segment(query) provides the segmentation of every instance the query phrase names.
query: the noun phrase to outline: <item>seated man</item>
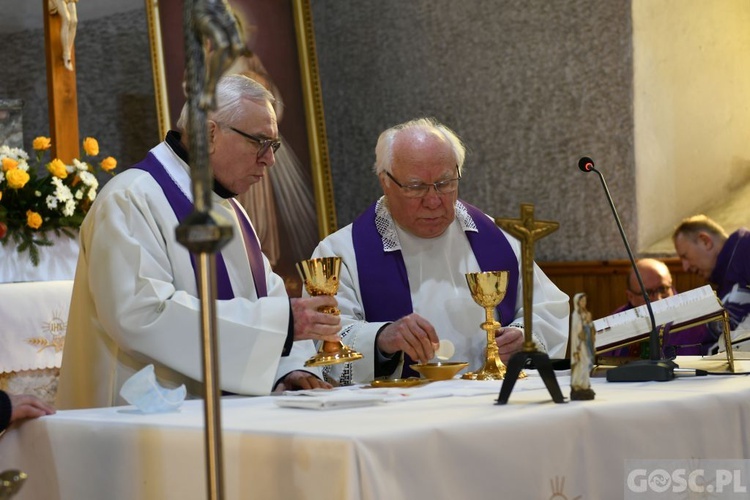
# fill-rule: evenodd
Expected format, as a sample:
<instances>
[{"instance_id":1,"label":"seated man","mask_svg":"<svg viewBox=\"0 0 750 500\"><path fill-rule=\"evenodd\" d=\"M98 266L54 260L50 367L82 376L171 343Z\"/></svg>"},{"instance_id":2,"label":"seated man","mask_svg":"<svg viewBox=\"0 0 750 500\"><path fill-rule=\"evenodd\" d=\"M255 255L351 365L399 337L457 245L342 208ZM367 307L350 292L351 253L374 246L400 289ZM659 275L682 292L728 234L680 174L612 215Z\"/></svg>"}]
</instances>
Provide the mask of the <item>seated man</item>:
<instances>
[{"instance_id":1,"label":"seated man","mask_svg":"<svg viewBox=\"0 0 750 500\"><path fill-rule=\"evenodd\" d=\"M467 272L509 270L510 278L506 296L499 306L501 327L495 334L500 356L504 362L522 347L523 323L520 242L497 227L492 218L457 197L466 150L454 131L432 119L417 119L386 130L378 138L374 168L384 194L351 224L324 239L314 251L313 257L338 256L343 259L337 297L341 311L343 343L364 354L365 359L331 367L329 374L343 384L367 382L376 377L407 377L416 375L409 365L414 362L428 362L434 357L436 346L442 338L450 340L456 348L452 360L469 362L468 371L481 369L485 358L486 334L480 327L484 317L483 310L472 300L465 277ZM567 340L569 311L568 298L534 265L534 338L539 348L552 356L563 356Z\"/></svg>"},{"instance_id":2,"label":"seated man","mask_svg":"<svg viewBox=\"0 0 750 500\"><path fill-rule=\"evenodd\" d=\"M684 269L705 279L714 286L721 301L729 316L731 334L732 340L747 336L750 325L750 231L742 227L730 235L717 223L704 215L697 215L683 220L673 232L673 241L676 251L682 262ZM736 347L746 350L750 349L750 342L746 342L742 345ZM718 345L723 348L724 342L722 336Z\"/></svg>"},{"instance_id":3,"label":"seated man","mask_svg":"<svg viewBox=\"0 0 750 500\"><path fill-rule=\"evenodd\" d=\"M677 332L669 333L663 341L663 350L666 357L672 357L676 355L703 355L708 354L711 347L716 343L718 335L713 333L707 325L700 325ZM651 303L675 295L671 274L666 264L658 260L650 258L637 260L636 265L640 274L645 289ZM625 292L628 302L616 310L613 314L644 305L645 301L635 273L632 269L628 278L628 285ZM648 357L648 339L604 354L606 356Z\"/></svg>"},{"instance_id":4,"label":"seated man","mask_svg":"<svg viewBox=\"0 0 750 500\"><path fill-rule=\"evenodd\" d=\"M158 382L170 388L184 383L190 396L202 395L201 319L196 262L186 248L176 241L175 227L193 211L187 148L187 113L184 107L178 125L181 132L169 131L166 140L151 150L146 159L108 182L95 201L81 227L79 255L58 392L59 408L107 406L125 404L118 392L127 378L148 364L154 364ZM279 143L272 97L264 87L245 76L222 77L217 86L217 109L208 114L207 127L209 160L214 177L212 211L232 225L234 236L216 257L217 285L216 324L221 390L246 395L266 395L273 389L331 387L316 376L316 370L302 371L303 362L316 351L310 339L338 341L339 318L316 311L318 307L337 305L333 296L289 300L282 279L271 271L269 262L262 254L250 221L233 197L260 181L274 163L274 153Z\"/></svg>"}]
</instances>

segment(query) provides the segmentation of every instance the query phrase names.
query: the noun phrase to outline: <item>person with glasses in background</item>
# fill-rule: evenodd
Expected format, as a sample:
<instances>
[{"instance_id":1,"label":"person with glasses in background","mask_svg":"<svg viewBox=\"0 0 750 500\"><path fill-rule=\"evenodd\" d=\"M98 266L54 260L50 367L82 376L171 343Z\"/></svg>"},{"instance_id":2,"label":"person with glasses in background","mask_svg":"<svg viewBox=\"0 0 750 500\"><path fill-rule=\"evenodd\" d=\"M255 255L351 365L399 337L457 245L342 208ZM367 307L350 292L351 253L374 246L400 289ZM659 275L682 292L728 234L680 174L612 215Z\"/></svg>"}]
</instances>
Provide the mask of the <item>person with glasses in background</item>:
<instances>
[{"instance_id":1,"label":"person with glasses in background","mask_svg":"<svg viewBox=\"0 0 750 500\"><path fill-rule=\"evenodd\" d=\"M185 384L189 395L202 396L200 308L195 257L176 239L175 228L193 210L188 148L187 111L184 107L175 131L170 131L164 141L150 151L146 159L110 180L98 195L80 229L81 248L75 279L57 398L58 408L98 407L125 404L118 391L124 382L141 368L153 363L158 382L167 388ZM209 113L206 121L209 161L214 178L211 209L216 216L232 224L233 237L216 255L217 304L216 315L221 390L242 395L264 395L274 390L328 388L317 368L304 369L304 361L316 353L312 340L338 341L339 318L317 311L321 306L336 307L334 297L289 299L282 279L277 276L262 252L248 216L233 198L267 175L279 143L272 95L260 84L244 76L234 75L221 78L217 85L217 108Z\"/></svg>"},{"instance_id":2,"label":"person with glasses in background","mask_svg":"<svg viewBox=\"0 0 750 500\"><path fill-rule=\"evenodd\" d=\"M662 348L664 356L668 358L673 358L678 355L706 355L717 342L720 330L715 333L708 325L699 325L677 332L669 331L662 341ZM651 258L643 258L635 262L650 302L654 302L675 295L672 276L667 266L664 262ZM613 314L645 305L645 300L641 290L634 270L630 270L626 292L627 303L615 310ZM609 356L639 358L648 358L649 341L645 340L606 353L602 356Z\"/></svg>"},{"instance_id":3,"label":"person with glasses in background","mask_svg":"<svg viewBox=\"0 0 750 500\"><path fill-rule=\"evenodd\" d=\"M420 118L386 129L376 142L374 169L384 194L352 223L325 238L314 251L313 257L340 256L342 263L337 297L342 319L341 341L365 356L363 360L331 366L325 373L339 384L364 383L380 377L403 378L417 375L410 367L411 362L428 362L433 359L440 340L450 340L454 349L452 360L469 362L468 370L481 370L485 359L486 332L480 328L484 312L472 299L465 277L468 272L508 270L510 275L506 296L499 306L501 327L495 333L500 356L504 362L522 347L523 325L520 242L497 227L493 218L457 197L463 173L465 147L457 135L446 126L431 118ZM535 265L533 336L539 347L551 356L563 355L567 342L569 311L568 297Z\"/></svg>"}]
</instances>

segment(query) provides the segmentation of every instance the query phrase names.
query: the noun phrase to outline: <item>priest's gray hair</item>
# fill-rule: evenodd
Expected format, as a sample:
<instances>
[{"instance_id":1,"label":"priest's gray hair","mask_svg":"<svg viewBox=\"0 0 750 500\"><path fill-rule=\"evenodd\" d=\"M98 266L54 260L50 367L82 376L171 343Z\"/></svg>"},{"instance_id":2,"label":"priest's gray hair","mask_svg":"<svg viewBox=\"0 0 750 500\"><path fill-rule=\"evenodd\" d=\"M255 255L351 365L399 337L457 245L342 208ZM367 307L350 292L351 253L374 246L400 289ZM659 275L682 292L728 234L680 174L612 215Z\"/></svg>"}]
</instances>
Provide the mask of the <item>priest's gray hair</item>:
<instances>
[{"instance_id":1,"label":"priest's gray hair","mask_svg":"<svg viewBox=\"0 0 750 500\"><path fill-rule=\"evenodd\" d=\"M427 117L415 119L392 127L381 133L378 139L375 150L376 158L373 168L376 176L383 172L392 172L393 150L393 146L396 136L404 131L419 130L429 133L435 133L441 136L448 142L452 149L454 154L459 173L460 175L462 172L466 151L464 144L455 132L435 119Z\"/></svg>"},{"instance_id":2,"label":"priest's gray hair","mask_svg":"<svg viewBox=\"0 0 750 500\"><path fill-rule=\"evenodd\" d=\"M208 113L208 118L217 122L230 125L238 122L244 117L245 107L241 105L243 100L247 100L262 104L268 103L275 104L275 98L262 84L244 75L233 74L222 77L217 84L216 91L216 97L217 105L216 109ZM184 132L188 132L188 107L187 102L183 107L176 125L178 129Z\"/></svg>"}]
</instances>

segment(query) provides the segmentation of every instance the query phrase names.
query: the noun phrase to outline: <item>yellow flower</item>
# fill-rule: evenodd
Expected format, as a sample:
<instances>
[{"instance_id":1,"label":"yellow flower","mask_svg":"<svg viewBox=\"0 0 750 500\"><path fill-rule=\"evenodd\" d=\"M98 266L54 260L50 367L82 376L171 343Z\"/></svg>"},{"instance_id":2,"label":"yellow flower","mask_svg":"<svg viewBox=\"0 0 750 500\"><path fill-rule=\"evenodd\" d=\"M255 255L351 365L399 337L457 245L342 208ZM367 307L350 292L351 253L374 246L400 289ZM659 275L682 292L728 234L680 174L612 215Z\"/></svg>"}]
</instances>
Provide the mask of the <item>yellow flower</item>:
<instances>
[{"instance_id":1,"label":"yellow flower","mask_svg":"<svg viewBox=\"0 0 750 500\"><path fill-rule=\"evenodd\" d=\"M117 160L110 156L103 159L100 165L102 169L103 170L108 172L116 168L117 164Z\"/></svg>"},{"instance_id":2,"label":"yellow flower","mask_svg":"<svg viewBox=\"0 0 750 500\"><path fill-rule=\"evenodd\" d=\"M67 176L67 169L65 165L61 160L56 158L51 162L47 164L47 169L52 175L61 179L65 179Z\"/></svg>"},{"instance_id":3,"label":"yellow flower","mask_svg":"<svg viewBox=\"0 0 750 500\"><path fill-rule=\"evenodd\" d=\"M3 194L1 190L0 192L0 202L2 199L2 194Z\"/></svg>"},{"instance_id":4,"label":"yellow flower","mask_svg":"<svg viewBox=\"0 0 750 500\"><path fill-rule=\"evenodd\" d=\"M30 228L34 229L38 229L42 224L42 217L37 213L31 210L26 211L27 220L27 224Z\"/></svg>"},{"instance_id":5,"label":"yellow flower","mask_svg":"<svg viewBox=\"0 0 750 500\"><path fill-rule=\"evenodd\" d=\"M19 189L24 187L30 178L29 174L25 171L17 168L7 171L6 174L6 179L8 186L13 189Z\"/></svg>"},{"instance_id":6,"label":"yellow flower","mask_svg":"<svg viewBox=\"0 0 750 500\"><path fill-rule=\"evenodd\" d=\"M51 139L43 136L39 136L34 139L32 145L33 149L37 151L43 151L51 148Z\"/></svg>"},{"instance_id":7,"label":"yellow flower","mask_svg":"<svg viewBox=\"0 0 750 500\"><path fill-rule=\"evenodd\" d=\"M10 170L16 169L18 165L18 161L12 158L7 157L2 159L2 169L5 173L6 172Z\"/></svg>"},{"instance_id":8,"label":"yellow flower","mask_svg":"<svg viewBox=\"0 0 750 500\"><path fill-rule=\"evenodd\" d=\"M99 147L98 143L96 139L91 137L86 137L83 142L83 148L86 154L90 156L95 156L99 154Z\"/></svg>"}]
</instances>

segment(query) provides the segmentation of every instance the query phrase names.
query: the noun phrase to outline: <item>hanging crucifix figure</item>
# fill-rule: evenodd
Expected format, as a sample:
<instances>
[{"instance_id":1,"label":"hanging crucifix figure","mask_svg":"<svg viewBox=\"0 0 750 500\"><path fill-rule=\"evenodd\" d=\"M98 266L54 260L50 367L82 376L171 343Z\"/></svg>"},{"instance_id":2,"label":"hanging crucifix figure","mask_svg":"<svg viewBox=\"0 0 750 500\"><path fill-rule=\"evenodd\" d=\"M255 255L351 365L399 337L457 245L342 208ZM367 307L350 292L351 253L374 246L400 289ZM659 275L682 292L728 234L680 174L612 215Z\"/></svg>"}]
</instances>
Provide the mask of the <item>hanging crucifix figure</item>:
<instances>
[{"instance_id":1,"label":"hanging crucifix figure","mask_svg":"<svg viewBox=\"0 0 750 500\"><path fill-rule=\"evenodd\" d=\"M523 203L521 207L521 219L500 218L494 220L498 226L521 241L522 253L522 270L524 325L524 343L521 351L511 356L497 402L499 404L506 404L515 383L527 360L531 360L541 376L555 403L563 403L564 399L553 370L551 362L547 354L538 350L532 338L532 314L534 250L534 242L546 236L559 228L558 222L534 220L534 205Z\"/></svg>"},{"instance_id":2,"label":"hanging crucifix figure","mask_svg":"<svg viewBox=\"0 0 750 500\"><path fill-rule=\"evenodd\" d=\"M70 71L73 71L72 55L77 26L78 22L76 5L79 0L49 0L48 4L50 15L59 14L62 20L61 24L60 35L62 47L62 57L65 68Z\"/></svg>"}]
</instances>

